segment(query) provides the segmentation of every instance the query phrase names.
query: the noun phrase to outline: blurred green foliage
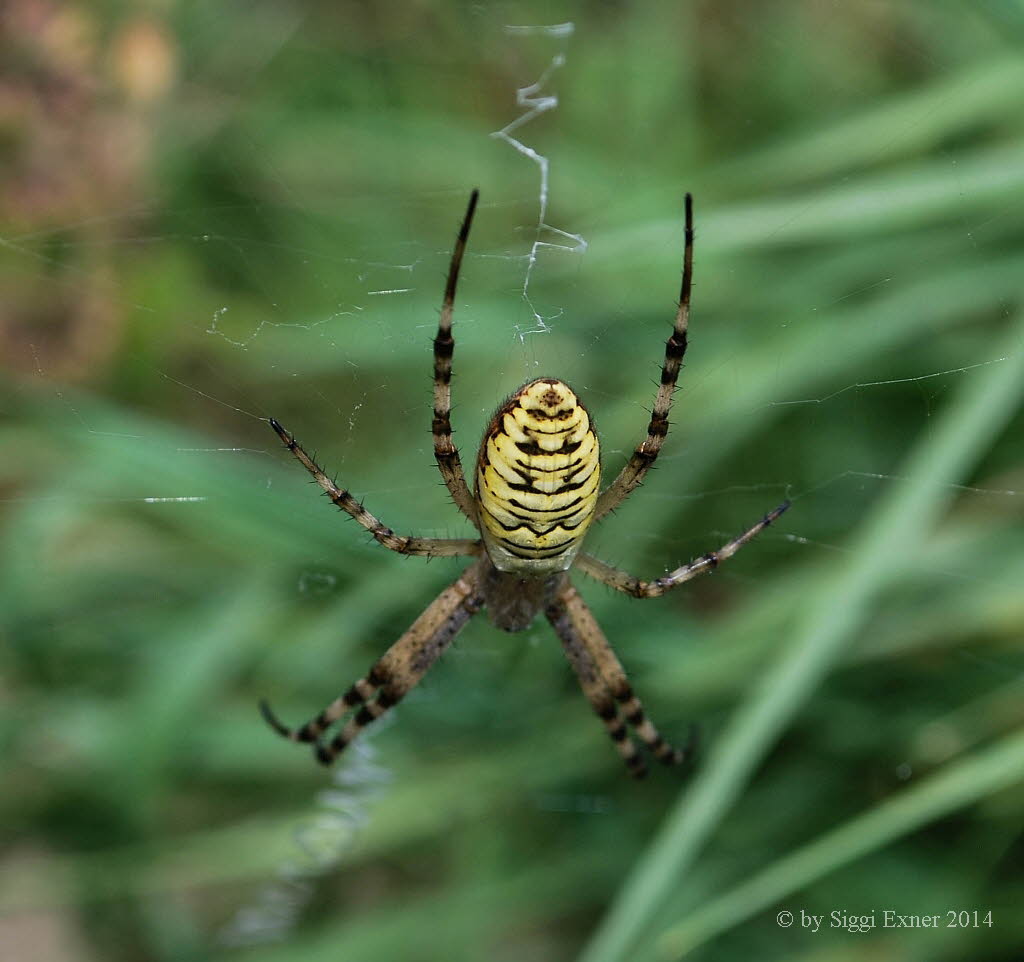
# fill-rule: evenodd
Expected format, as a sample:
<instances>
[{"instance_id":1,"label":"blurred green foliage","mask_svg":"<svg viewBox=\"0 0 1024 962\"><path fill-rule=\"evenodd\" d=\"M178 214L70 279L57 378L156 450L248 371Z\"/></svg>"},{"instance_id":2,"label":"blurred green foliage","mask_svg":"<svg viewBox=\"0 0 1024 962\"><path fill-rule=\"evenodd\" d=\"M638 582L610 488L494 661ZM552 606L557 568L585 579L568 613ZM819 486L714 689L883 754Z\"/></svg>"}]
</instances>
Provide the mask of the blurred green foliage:
<instances>
[{"instance_id":1,"label":"blurred green foliage","mask_svg":"<svg viewBox=\"0 0 1024 962\"><path fill-rule=\"evenodd\" d=\"M5 14L2 148L2 539L3 847L0 853L0 946L14 959L476 960L619 959L1010 959L1019 957L1024 779L1021 296L1024 290L1024 8L1016 2L521 4L168 3L147 8L13 1ZM639 602L581 585L660 728L680 736L698 720L708 749L696 776L627 780L545 625L508 637L477 618L414 695L330 778L303 752L268 733L254 707L265 694L289 720L305 719L356 678L459 570L460 561L403 559L380 550L321 501L261 419L276 415L395 530L466 536L430 461L430 342L454 229L473 185L483 193L456 311L455 428L468 463L489 411L524 379L548 373L571 381L596 416L610 474L642 434L678 286L683 191L697 197L694 332L665 454L646 485L588 543L599 556L648 576L718 545L788 495L791 513L719 572L659 601ZM543 90L559 103L513 133L551 162L546 223L587 243L538 228L539 166L492 135L522 113L514 98L562 55ZM803 930L798 914L871 913L940 914L940 929ZM239 949L225 939L244 910L279 941ZM977 910L994 924L946 929L947 910ZM507 29L571 21L572 33ZM527 253L542 241L526 290Z\"/></svg>"}]
</instances>

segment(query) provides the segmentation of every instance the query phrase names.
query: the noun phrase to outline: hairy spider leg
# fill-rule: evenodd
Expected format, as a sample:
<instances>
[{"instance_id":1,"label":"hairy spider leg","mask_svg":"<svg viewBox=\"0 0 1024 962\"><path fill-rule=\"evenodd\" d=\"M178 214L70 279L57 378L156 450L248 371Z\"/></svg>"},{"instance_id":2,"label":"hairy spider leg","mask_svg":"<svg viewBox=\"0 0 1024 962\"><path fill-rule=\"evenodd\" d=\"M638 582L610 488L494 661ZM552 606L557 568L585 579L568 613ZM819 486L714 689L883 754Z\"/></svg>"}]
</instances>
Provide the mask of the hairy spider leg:
<instances>
[{"instance_id":1,"label":"hairy spider leg","mask_svg":"<svg viewBox=\"0 0 1024 962\"><path fill-rule=\"evenodd\" d=\"M479 195L478 190L473 190L452 254L436 337L433 343L434 367L434 405L432 425L433 446L437 464L446 485L457 507L474 525L478 524L476 502L467 484L458 450L453 441L450 417L451 409L451 383L454 342L452 334L452 318L456 289L462 260Z\"/></svg>"},{"instance_id":2,"label":"hairy spider leg","mask_svg":"<svg viewBox=\"0 0 1024 962\"><path fill-rule=\"evenodd\" d=\"M647 716L640 700L634 693L622 666L593 615L572 584L567 581L546 613L579 679L585 694L604 723L631 773L639 778L645 774L646 766L626 732L623 720L633 728L636 734L658 760L669 765L680 764L690 759L696 750L696 732L692 730L687 745L679 750L665 741Z\"/></svg>"},{"instance_id":3,"label":"hairy spider leg","mask_svg":"<svg viewBox=\"0 0 1024 962\"><path fill-rule=\"evenodd\" d=\"M314 718L299 728L291 729L279 721L264 701L261 705L265 720L281 735L294 741L316 742L315 755L322 764L330 764L364 728L387 712L415 687L468 621L482 606L480 583L484 562L477 562L466 570L463 575L441 593L372 667L365 677L358 681ZM318 741L324 732L349 710L358 706L359 710L328 743Z\"/></svg>"},{"instance_id":4,"label":"hairy spider leg","mask_svg":"<svg viewBox=\"0 0 1024 962\"><path fill-rule=\"evenodd\" d=\"M694 232L692 194L686 193L685 198L685 233L684 258L680 296L672 333L667 340L660 382L648 427L647 436L635 449L630 459L612 483L600 496L595 511L595 520L599 520L620 505L640 483L657 458L669 428L668 414L671 408L676 385L686 350L692 285Z\"/></svg>"},{"instance_id":5,"label":"hairy spider leg","mask_svg":"<svg viewBox=\"0 0 1024 962\"><path fill-rule=\"evenodd\" d=\"M708 553L660 578L650 581L644 581L584 553L577 556L577 565L583 572L610 587L638 598L651 598L660 596L669 590L700 575L714 571L721 562L730 558L757 535L777 520L790 506L790 501L785 501L753 526L715 551Z\"/></svg>"}]
</instances>

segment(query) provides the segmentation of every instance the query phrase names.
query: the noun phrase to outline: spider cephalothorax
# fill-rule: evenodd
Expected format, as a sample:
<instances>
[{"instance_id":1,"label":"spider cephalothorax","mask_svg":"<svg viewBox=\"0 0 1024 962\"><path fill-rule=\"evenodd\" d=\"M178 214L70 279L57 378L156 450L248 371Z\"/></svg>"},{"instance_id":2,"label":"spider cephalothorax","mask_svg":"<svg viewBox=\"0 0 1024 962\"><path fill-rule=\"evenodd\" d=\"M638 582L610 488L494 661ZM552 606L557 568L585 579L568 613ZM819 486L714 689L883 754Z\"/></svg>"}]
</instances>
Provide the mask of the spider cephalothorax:
<instances>
[{"instance_id":1,"label":"spider cephalothorax","mask_svg":"<svg viewBox=\"0 0 1024 962\"><path fill-rule=\"evenodd\" d=\"M305 725L293 730L283 725L263 702L264 717L279 733L295 741L315 743L318 760L329 764L365 726L388 710L413 688L471 617L485 607L496 626L510 632L525 630L542 612L551 623L591 705L602 720L632 774L645 774L645 761L627 732L627 723L657 759L676 764L688 758L693 744L681 750L671 747L648 720L615 653L568 576L573 567L618 590L639 598L652 598L719 565L781 515L789 505L786 501L729 543L653 581L640 580L580 551L588 528L616 507L638 486L657 456L668 430L668 414L686 346L692 272L693 224L691 197L686 195L684 260L681 295L672 334L667 341L661 381L645 437L610 486L600 493L600 446L589 413L567 383L546 377L523 384L497 411L485 433L477 458L475 493L469 490L452 436L450 384L454 346L451 323L457 279L478 196L474 190L454 248L434 348L434 412L432 430L437 464L457 507L479 531L480 539L432 539L397 535L366 510L347 490L338 487L275 419L269 423L333 501L371 533L378 542L396 552L424 556L472 556L478 558L419 617L362 678ZM322 736L352 709L359 709L329 741Z\"/></svg>"}]
</instances>

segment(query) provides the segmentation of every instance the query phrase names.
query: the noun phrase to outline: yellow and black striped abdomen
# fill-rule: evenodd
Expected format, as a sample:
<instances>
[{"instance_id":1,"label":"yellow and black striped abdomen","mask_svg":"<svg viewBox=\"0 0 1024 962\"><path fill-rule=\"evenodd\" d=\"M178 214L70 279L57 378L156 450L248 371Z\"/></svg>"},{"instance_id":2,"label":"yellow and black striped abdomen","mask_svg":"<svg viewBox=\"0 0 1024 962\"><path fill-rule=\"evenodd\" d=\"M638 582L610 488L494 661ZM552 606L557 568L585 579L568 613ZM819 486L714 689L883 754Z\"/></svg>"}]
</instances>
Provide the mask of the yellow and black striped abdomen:
<instances>
[{"instance_id":1,"label":"yellow and black striped abdomen","mask_svg":"<svg viewBox=\"0 0 1024 962\"><path fill-rule=\"evenodd\" d=\"M483 538L490 558L498 570L540 575L568 569L577 553L594 513L600 481L599 443L585 408L567 384L555 379L540 379L524 385L498 410L483 439L477 463L476 492Z\"/></svg>"}]
</instances>

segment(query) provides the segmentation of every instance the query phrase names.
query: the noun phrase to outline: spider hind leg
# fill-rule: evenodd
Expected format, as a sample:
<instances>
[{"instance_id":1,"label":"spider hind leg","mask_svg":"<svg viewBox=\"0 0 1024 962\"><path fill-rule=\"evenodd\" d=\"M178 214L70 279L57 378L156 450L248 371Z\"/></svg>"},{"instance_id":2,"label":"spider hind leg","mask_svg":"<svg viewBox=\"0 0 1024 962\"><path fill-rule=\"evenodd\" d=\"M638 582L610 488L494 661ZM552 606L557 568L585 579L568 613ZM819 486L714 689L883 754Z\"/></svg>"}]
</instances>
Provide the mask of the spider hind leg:
<instances>
[{"instance_id":1,"label":"spider hind leg","mask_svg":"<svg viewBox=\"0 0 1024 962\"><path fill-rule=\"evenodd\" d=\"M322 764L329 765L362 730L397 704L420 680L482 604L479 586L481 561L469 567L458 580L443 591L374 665L368 673L311 720L298 728L292 729L279 720L265 701L260 703L260 710L270 727L282 736L296 742L314 743L314 755ZM348 712L357 709L335 736L328 741L323 738L328 729Z\"/></svg>"},{"instance_id":2,"label":"spider hind leg","mask_svg":"<svg viewBox=\"0 0 1024 962\"><path fill-rule=\"evenodd\" d=\"M646 773L646 764L628 733L627 724L655 758L667 765L679 765L687 762L695 756L697 742L696 729L692 728L686 744L681 748L675 748L664 739L646 715L642 704L632 689L622 666L592 614L572 584L566 581L554 602L548 607L546 614L560 640L585 694L603 723L632 775L642 778Z\"/></svg>"},{"instance_id":3,"label":"spider hind leg","mask_svg":"<svg viewBox=\"0 0 1024 962\"><path fill-rule=\"evenodd\" d=\"M294 730L283 724L271 708L267 700L261 700L259 706L261 714L270 727L282 736L292 741L308 743L317 741L324 732L348 710L364 703L371 698L383 681L374 677L372 670L370 675L356 682L341 696L333 701L315 717Z\"/></svg>"},{"instance_id":4,"label":"spider hind leg","mask_svg":"<svg viewBox=\"0 0 1024 962\"><path fill-rule=\"evenodd\" d=\"M667 766L687 764L695 757L699 740L699 730L697 724L691 724L686 741L681 748L673 746L664 739L647 716L639 699L628 685L622 693L615 695L625 720L633 729L655 758Z\"/></svg>"}]
</instances>

